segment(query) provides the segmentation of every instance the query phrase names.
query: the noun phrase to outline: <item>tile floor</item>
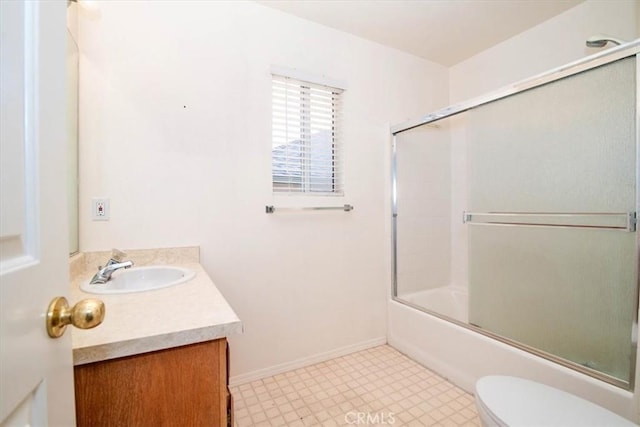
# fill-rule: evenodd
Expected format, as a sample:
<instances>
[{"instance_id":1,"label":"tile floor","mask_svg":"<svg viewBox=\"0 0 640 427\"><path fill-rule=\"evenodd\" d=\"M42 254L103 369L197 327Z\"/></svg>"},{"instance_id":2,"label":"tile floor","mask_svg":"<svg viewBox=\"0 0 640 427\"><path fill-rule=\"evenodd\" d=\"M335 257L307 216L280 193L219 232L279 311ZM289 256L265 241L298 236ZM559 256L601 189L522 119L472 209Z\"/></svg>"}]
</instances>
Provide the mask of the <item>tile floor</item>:
<instances>
[{"instance_id":1,"label":"tile floor","mask_svg":"<svg viewBox=\"0 0 640 427\"><path fill-rule=\"evenodd\" d=\"M327 361L231 388L234 397L236 427L257 426L342 426L357 425L432 426L481 426L472 396L387 345L383 345Z\"/></svg>"}]
</instances>

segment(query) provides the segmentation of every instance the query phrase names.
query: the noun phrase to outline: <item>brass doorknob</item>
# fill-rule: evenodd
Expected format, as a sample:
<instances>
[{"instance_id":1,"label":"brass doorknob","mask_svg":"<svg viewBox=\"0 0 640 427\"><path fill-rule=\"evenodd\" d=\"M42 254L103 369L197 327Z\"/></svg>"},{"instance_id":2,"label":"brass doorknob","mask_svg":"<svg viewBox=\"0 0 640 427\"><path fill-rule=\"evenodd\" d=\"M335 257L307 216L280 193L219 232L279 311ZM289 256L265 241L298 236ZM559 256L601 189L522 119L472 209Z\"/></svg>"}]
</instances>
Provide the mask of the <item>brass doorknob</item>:
<instances>
[{"instance_id":1,"label":"brass doorknob","mask_svg":"<svg viewBox=\"0 0 640 427\"><path fill-rule=\"evenodd\" d=\"M67 325L71 324L81 329L88 329L93 328L101 324L104 319L105 313L105 307L102 301L95 299L86 299L79 302L70 309L67 300L63 297L56 297L51 302L48 309L46 321L47 331L50 337L57 338L63 335Z\"/></svg>"}]
</instances>

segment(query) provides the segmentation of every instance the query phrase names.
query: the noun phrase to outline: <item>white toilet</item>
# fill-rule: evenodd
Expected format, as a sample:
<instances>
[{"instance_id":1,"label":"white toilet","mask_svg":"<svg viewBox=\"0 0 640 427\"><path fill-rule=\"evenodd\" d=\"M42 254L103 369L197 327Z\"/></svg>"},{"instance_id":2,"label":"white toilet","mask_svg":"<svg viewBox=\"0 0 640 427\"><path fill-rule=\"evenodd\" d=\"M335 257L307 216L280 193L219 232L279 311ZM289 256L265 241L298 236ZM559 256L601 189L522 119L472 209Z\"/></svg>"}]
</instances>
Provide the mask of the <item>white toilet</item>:
<instances>
[{"instance_id":1,"label":"white toilet","mask_svg":"<svg viewBox=\"0 0 640 427\"><path fill-rule=\"evenodd\" d=\"M528 426L537 427L548 426L569 427L573 426L578 427L592 426L596 427L625 426L635 426L637 425L618 415L595 404L563 391L532 381L520 378L508 376L486 376L477 381L475 394L476 404L483 426L507 426L511 427Z\"/></svg>"}]
</instances>

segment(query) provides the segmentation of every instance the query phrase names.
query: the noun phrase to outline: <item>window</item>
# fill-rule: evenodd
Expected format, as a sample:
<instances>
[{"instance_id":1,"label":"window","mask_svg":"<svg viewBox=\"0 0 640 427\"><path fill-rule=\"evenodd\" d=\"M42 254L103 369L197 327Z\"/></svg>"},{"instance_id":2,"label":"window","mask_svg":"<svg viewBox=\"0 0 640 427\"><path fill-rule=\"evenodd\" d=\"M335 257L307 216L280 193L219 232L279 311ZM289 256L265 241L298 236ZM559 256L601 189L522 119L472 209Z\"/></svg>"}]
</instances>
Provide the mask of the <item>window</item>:
<instances>
[{"instance_id":1,"label":"window","mask_svg":"<svg viewBox=\"0 0 640 427\"><path fill-rule=\"evenodd\" d=\"M274 74L272 82L272 179L274 192L328 195L343 195L342 172L339 137L340 133L340 97L343 89L335 88Z\"/></svg>"}]
</instances>

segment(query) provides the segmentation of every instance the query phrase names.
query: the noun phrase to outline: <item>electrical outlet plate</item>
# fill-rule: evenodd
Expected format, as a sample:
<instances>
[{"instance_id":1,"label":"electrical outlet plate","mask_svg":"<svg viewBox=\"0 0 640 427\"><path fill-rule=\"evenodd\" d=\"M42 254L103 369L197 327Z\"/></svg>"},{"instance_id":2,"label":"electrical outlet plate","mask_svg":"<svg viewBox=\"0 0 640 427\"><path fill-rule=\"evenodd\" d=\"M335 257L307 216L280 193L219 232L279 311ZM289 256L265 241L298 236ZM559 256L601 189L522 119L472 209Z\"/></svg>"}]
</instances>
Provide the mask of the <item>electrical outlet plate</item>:
<instances>
[{"instance_id":1,"label":"electrical outlet plate","mask_svg":"<svg viewBox=\"0 0 640 427\"><path fill-rule=\"evenodd\" d=\"M91 206L92 206L92 221L108 221L110 217L110 212L109 199L107 198L101 197L99 198L93 198Z\"/></svg>"}]
</instances>

